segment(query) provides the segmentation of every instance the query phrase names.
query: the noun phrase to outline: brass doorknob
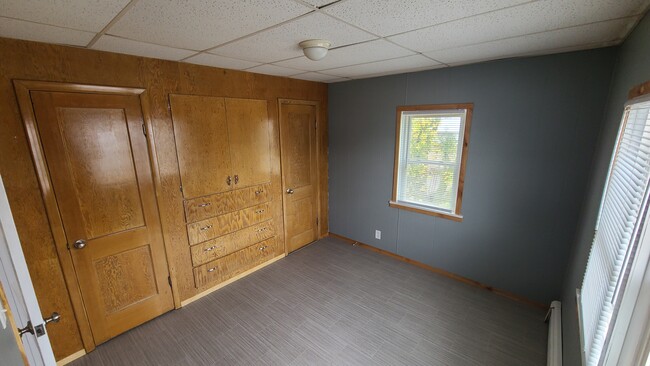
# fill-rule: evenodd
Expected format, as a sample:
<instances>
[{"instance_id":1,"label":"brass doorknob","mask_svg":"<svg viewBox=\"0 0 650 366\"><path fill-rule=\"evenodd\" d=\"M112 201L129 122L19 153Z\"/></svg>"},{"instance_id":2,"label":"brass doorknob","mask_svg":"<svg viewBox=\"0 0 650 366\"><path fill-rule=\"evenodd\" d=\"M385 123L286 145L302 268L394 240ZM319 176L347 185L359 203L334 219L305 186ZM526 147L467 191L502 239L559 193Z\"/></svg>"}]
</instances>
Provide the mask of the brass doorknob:
<instances>
[{"instance_id":1,"label":"brass doorknob","mask_svg":"<svg viewBox=\"0 0 650 366\"><path fill-rule=\"evenodd\" d=\"M289 194L293 194L294 192L294 190L290 188L285 191Z\"/></svg>"},{"instance_id":2,"label":"brass doorknob","mask_svg":"<svg viewBox=\"0 0 650 366\"><path fill-rule=\"evenodd\" d=\"M86 241L82 239L80 239L74 242L74 247L77 249L83 249L86 245Z\"/></svg>"}]
</instances>

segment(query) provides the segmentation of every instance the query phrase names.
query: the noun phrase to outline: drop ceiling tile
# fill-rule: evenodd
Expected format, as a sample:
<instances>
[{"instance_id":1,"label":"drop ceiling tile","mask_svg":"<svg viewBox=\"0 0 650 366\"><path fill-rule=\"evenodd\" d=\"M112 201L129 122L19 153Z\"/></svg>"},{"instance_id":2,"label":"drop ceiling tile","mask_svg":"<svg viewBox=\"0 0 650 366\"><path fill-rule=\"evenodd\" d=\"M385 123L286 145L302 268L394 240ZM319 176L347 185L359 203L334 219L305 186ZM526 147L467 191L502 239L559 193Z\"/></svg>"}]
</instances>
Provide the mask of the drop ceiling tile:
<instances>
[{"instance_id":1,"label":"drop ceiling tile","mask_svg":"<svg viewBox=\"0 0 650 366\"><path fill-rule=\"evenodd\" d=\"M129 0L30 0L0 0L0 16L8 17L81 30L100 32L129 2Z\"/></svg>"},{"instance_id":2,"label":"drop ceiling tile","mask_svg":"<svg viewBox=\"0 0 650 366\"><path fill-rule=\"evenodd\" d=\"M288 60L275 63L277 65L289 67L306 71L318 71L323 70L388 59L411 55L414 53L381 39L331 50L321 61L312 61L303 56L298 58Z\"/></svg>"},{"instance_id":3,"label":"drop ceiling tile","mask_svg":"<svg viewBox=\"0 0 650 366\"><path fill-rule=\"evenodd\" d=\"M387 36L470 16L527 2L531 0L421 0L399 1L373 0L350 0L335 4L324 9L324 11L359 27L379 35Z\"/></svg>"},{"instance_id":4,"label":"drop ceiling tile","mask_svg":"<svg viewBox=\"0 0 650 366\"><path fill-rule=\"evenodd\" d=\"M177 61L195 54L194 51L179 49L151 44L137 41L129 40L112 36L104 35L99 38L99 39L91 48L99 50L133 55L161 59Z\"/></svg>"},{"instance_id":5,"label":"drop ceiling tile","mask_svg":"<svg viewBox=\"0 0 650 366\"><path fill-rule=\"evenodd\" d=\"M303 52L297 44L303 40L314 39L325 39L330 41L333 47L339 47L376 38L375 36L355 28L321 13L312 13L305 16L257 34L214 49L210 53L231 57L268 63L300 56Z\"/></svg>"},{"instance_id":6,"label":"drop ceiling tile","mask_svg":"<svg viewBox=\"0 0 650 366\"><path fill-rule=\"evenodd\" d=\"M335 82L339 81L350 80L349 79L336 76L328 75L322 73L310 72L300 74L291 76L292 78L312 81L323 82Z\"/></svg>"},{"instance_id":7,"label":"drop ceiling tile","mask_svg":"<svg viewBox=\"0 0 650 366\"><path fill-rule=\"evenodd\" d=\"M627 19L588 24L581 26L540 33L456 48L427 52L426 55L448 64L461 64L515 56L561 52L565 49L592 48L606 46L620 40L618 30L627 25Z\"/></svg>"},{"instance_id":8,"label":"drop ceiling tile","mask_svg":"<svg viewBox=\"0 0 650 366\"><path fill-rule=\"evenodd\" d=\"M337 0L303 0L303 2L315 7L321 7L328 4L333 3L339 1Z\"/></svg>"},{"instance_id":9,"label":"drop ceiling tile","mask_svg":"<svg viewBox=\"0 0 650 366\"><path fill-rule=\"evenodd\" d=\"M363 64L327 70L326 73L342 77L355 78L366 76L370 76L402 73L417 70L431 69L445 66L441 64L421 55L414 55L395 59L374 62Z\"/></svg>"},{"instance_id":10,"label":"drop ceiling tile","mask_svg":"<svg viewBox=\"0 0 650 366\"><path fill-rule=\"evenodd\" d=\"M140 0L114 25L109 29L107 33L132 39L179 48L198 50L205 50L246 35L269 27L311 11L309 7L290 0L249 0L245 1L213 0L174 1Z\"/></svg>"},{"instance_id":11,"label":"drop ceiling tile","mask_svg":"<svg viewBox=\"0 0 650 366\"><path fill-rule=\"evenodd\" d=\"M270 75L281 76L290 76L302 73L300 72L302 71L290 68L282 67L274 65L267 64L247 69L245 71L250 72Z\"/></svg>"},{"instance_id":12,"label":"drop ceiling tile","mask_svg":"<svg viewBox=\"0 0 650 366\"><path fill-rule=\"evenodd\" d=\"M197 55L192 57L191 57L184 61L189 63L222 68L240 70L249 68L254 67L260 65L260 63L247 61L226 57L205 53L201 53Z\"/></svg>"},{"instance_id":13,"label":"drop ceiling tile","mask_svg":"<svg viewBox=\"0 0 650 366\"><path fill-rule=\"evenodd\" d=\"M532 3L443 24L390 37L390 40L405 47L421 52L431 51L479 43L573 26L636 14L638 10L648 0L578 0L574 1L558 0L547 0ZM625 36L618 30L614 30L620 36Z\"/></svg>"},{"instance_id":14,"label":"drop ceiling tile","mask_svg":"<svg viewBox=\"0 0 650 366\"><path fill-rule=\"evenodd\" d=\"M46 25L8 18L4 18L0 17L0 37L12 38L58 44L78 46L86 46L92 39L95 35L95 33L81 31Z\"/></svg>"}]
</instances>

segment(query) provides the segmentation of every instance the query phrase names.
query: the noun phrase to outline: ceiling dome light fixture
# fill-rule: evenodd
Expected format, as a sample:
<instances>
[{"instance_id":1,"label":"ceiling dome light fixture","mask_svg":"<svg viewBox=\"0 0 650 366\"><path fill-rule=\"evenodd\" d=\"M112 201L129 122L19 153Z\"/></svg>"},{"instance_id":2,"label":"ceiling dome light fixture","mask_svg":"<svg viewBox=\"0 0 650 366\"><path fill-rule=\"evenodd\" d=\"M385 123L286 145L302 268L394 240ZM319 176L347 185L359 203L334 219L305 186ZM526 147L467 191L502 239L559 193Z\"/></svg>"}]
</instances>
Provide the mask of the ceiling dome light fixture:
<instances>
[{"instance_id":1,"label":"ceiling dome light fixture","mask_svg":"<svg viewBox=\"0 0 650 366\"><path fill-rule=\"evenodd\" d=\"M314 39L312 40L306 40L299 43L299 45L303 50L305 56L311 60L316 61L320 60L325 57L331 44L329 41L320 39Z\"/></svg>"}]
</instances>

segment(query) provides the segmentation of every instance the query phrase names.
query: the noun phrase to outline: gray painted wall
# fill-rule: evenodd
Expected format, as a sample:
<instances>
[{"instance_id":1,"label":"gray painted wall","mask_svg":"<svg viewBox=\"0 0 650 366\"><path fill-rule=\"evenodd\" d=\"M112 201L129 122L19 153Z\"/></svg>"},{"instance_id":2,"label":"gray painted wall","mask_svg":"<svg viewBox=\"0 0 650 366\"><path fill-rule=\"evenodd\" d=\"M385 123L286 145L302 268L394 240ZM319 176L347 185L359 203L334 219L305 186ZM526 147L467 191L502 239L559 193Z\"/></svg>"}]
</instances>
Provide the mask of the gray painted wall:
<instances>
[{"instance_id":1,"label":"gray painted wall","mask_svg":"<svg viewBox=\"0 0 650 366\"><path fill-rule=\"evenodd\" d=\"M331 84L329 88L329 179L330 231L540 302L549 303L561 295L563 276L575 237L575 232L599 132L615 59L615 47L595 50L501 61ZM464 221L460 223L388 207L392 189L396 106L401 105L455 103L474 102L474 108L463 204ZM374 239L374 229L382 230L382 240Z\"/></svg>"},{"instance_id":2,"label":"gray painted wall","mask_svg":"<svg viewBox=\"0 0 650 366\"><path fill-rule=\"evenodd\" d=\"M592 169L592 176L575 239L574 250L567 274L563 292L563 320L564 364L569 366L580 365L581 359L575 296L575 289L581 285L593 237L595 224L603 188L623 111L623 107L630 89L634 86L644 82L650 80L650 15L646 15L633 32L620 48L612 81L605 119Z\"/></svg>"}]
</instances>

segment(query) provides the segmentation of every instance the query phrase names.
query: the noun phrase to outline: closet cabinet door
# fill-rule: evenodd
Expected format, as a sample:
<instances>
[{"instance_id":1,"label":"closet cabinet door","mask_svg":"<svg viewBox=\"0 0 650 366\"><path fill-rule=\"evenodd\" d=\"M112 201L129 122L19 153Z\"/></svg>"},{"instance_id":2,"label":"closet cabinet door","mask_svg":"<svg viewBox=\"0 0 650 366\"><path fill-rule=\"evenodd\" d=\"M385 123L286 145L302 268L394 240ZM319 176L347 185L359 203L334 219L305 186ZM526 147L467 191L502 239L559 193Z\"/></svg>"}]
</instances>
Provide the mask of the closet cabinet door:
<instances>
[{"instance_id":1,"label":"closet cabinet door","mask_svg":"<svg viewBox=\"0 0 650 366\"><path fill-rule=\"evenodd\" d=\"M179 95L171 94L170 100L178 158L184 197L188 199L230 190L233 186L231 158L229 146L228 127L224 98L199 96Z\"/></svg>"},{"instance_id":2,"label":"closet cabinet door","mask_svg":"<svg viewBox=\"0 0 650 366\"><path fill-rule=\"evenodd\" d=\"M263 100L239 99L225 98L226 109L233 173L233 181L235 189L254 185L270 181L270 128L267 109L267 102Z\"/></svg>"}]
</instances>

